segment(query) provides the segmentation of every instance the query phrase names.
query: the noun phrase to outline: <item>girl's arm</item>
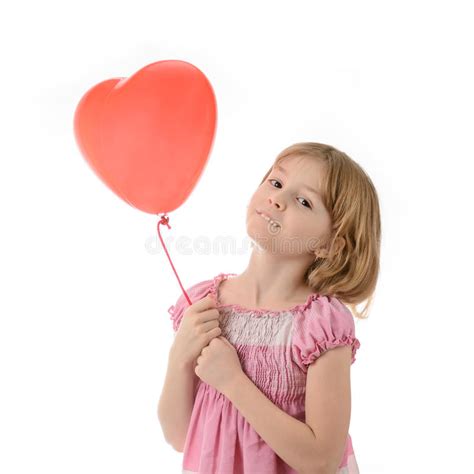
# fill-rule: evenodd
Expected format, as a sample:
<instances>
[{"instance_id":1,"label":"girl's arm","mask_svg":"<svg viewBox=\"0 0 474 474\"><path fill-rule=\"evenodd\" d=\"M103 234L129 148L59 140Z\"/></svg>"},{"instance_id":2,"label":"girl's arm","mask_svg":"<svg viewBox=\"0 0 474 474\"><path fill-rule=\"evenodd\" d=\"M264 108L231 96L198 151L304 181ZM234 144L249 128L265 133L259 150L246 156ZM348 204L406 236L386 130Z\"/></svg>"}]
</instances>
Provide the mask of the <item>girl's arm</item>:
<instances>
[{"instance_id":1,"label":"girl's arm","mask_svg":"<svg viewBox=\"0 0 474 474\"><path fill-rule=\"evenodd\" d=\"M270 400L253 382L243 371L239 376L234 379L233 384L226 389L224 394L260 436L279 457L300 474L329 474L317 465L318 453L315 435L309 426L303 422L288 414Z\"/></svg>"},{"instance_id":2,"label":"girl's arm","mask_svg":"<svg viewBox=\"0 0 474 474\"><path fill-rule=\"evenodd\" d=\"M224 391L224 394L273 451L300 474L334 474L341 463L349 428L351 406L350 383L351 346L344 346L325 351L324 356L318 358L318 362L309 365L306 387L305 408L305 423L288 414L270 400L252 381L244 372L240 372Z\"/></svg>"},{"instance_id":3,"label":"girl's arm","mask_svg":"<svg viewBox=\"0 0 474 474\"><path fill-rule=\"evenodd\" d=\"M173 357L173 353L170 349L167 370L163 387L158 406L158 417L166 441L173 446L176 451L182 452L183 450L194 403L195 395L195 390L199 379L195 373L193 365L185 364L181 364L177 359Z\"/></svg>"}]
</instances>

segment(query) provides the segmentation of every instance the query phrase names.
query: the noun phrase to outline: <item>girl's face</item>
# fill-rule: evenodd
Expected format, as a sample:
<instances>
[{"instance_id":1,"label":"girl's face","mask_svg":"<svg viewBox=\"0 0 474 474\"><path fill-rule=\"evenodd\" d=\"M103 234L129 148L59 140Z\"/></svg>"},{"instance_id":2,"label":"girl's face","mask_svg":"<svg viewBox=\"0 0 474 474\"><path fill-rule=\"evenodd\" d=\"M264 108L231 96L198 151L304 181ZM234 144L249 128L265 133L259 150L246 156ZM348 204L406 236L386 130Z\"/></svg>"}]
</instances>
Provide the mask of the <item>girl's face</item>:
<instances>
[{"instance_id":1,"label":"girl's face","mask_svg":"<svg viewBox=\"0 0 474 474\"><path fill-rule=\"evenodd\" d=\"M303 156L291 156L274 165L269 175L252 196L247 209L247 231L252 240L263 249L276 253L289 255L296 254L311 254L314 258L314 251L323 245L329 237L331 232L331 218L321 199L320 193L325 171L323 163L316 159ZM279 225L274 225L259 213L265 214Z\"/></svg>"}]
</instances>

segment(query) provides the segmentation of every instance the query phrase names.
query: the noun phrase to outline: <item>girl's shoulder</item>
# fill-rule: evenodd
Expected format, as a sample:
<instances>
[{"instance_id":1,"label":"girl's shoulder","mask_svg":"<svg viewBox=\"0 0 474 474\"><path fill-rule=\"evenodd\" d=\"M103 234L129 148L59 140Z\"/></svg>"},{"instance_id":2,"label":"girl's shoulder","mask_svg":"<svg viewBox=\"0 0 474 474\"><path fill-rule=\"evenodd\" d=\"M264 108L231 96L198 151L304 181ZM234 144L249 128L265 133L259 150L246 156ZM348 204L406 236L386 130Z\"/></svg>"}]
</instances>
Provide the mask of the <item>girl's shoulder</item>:
<instances>
[{"instance_id":1,"label":"girl's shoulder","mask_svg":"<svg viewBox=\"0 0 474 474\"><path fill-rule=\"evenodd\" d=\"M341 345L350 345L352 349L352 356L351 365L355 360L355 354L360 345L360 341L356 338L354 319L351 310L336 297L319 295L315 294L305 306L296 313L293 326L292 349L296 359L302 369L306 372L307 366L319 357L326 351Z\"/></svg>"},{"instance_id":2,"label":"girl's shoulder","mask_svg":"<svg viewBox=\"0 0 474 474\"><path fill-rule=\"evenodd\" d=\"M209 294L215 298L216 286L219 280L226 273L219 273L218 275L198 282L185 289L188 296L192 303L193 303L203 298ZM176 332L178 328L185 310L189 306L188 302L183 293L181 293L173 306L172 304L167 310L173 323L173 330Z\"/></svg>"}]
</instances>

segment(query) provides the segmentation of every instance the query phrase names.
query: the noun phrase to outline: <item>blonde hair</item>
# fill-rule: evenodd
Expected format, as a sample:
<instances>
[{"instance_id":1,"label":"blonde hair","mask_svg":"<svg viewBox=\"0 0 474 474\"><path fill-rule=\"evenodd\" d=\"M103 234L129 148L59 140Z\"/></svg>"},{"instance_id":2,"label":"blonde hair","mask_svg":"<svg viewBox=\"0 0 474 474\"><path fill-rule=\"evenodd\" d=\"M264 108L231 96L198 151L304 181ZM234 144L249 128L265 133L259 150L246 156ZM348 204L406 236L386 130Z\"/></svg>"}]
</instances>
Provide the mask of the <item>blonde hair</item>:
<instances>
[{"instance_id":1,"label":"blonde hair","mask_svg":"<svg viewBox=\"0 0 474 474\"><path fill-rule=\"evenodd\" d=\"M379 271L381 228L379 204L376 190L370 178L362 168L345 153L327 144L308 142L302 142L291 145L280 152L272 166L262 179L261 184L266 180L275 165L292 156L305 156L321 160L325 165L326 171L321 190L323 202L330 215L333 226L329 241L328 258L317 257L304 274L306 282L316 293L335 297L348 306L354 316L360 319L366 319L372 303ZM342 238L344 245L337 248L335 242L338 237ZM361 312L355 306L365 301L366 305Z\"/></svg>"}]
</instances>

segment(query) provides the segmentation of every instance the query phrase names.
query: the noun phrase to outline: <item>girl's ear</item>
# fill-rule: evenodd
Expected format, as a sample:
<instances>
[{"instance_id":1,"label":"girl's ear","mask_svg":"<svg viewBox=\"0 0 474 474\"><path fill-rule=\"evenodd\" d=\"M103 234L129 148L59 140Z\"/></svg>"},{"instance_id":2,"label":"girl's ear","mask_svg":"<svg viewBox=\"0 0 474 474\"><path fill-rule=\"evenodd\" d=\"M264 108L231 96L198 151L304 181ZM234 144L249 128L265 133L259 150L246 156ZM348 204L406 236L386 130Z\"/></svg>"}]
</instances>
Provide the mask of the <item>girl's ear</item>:
<instances>
[{"instance_id":1,"label":"girl's ear","mask_svg":"<svg viewBox=\"0 0 474 474\"><path fill-rule=\"evenodd\" d=\"M334 249L335 247L334 253L337 254L344 248L346 243L345 239L339 236L340 237L337 237L334 243ZM329 252L327 248L319 248L315 253L316 257L321 258L327 258L329 254Z\"/></svg>"},{"instance_id":2,"label":"girl's ear","mask_svg":"<svg viewBox=\"0 0 474 474\"><path fill-rule=\"evenodd\" d=\"M336 249L335 253L337 253L341 252L343 248L344 248L346 243L345 239L339 236L339 237L336 238L335 245Z\"/></svg>"}]
</instances>

